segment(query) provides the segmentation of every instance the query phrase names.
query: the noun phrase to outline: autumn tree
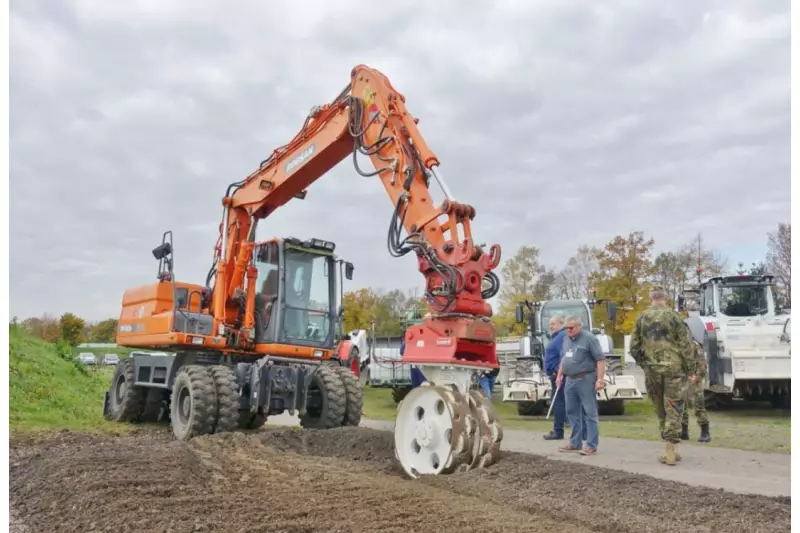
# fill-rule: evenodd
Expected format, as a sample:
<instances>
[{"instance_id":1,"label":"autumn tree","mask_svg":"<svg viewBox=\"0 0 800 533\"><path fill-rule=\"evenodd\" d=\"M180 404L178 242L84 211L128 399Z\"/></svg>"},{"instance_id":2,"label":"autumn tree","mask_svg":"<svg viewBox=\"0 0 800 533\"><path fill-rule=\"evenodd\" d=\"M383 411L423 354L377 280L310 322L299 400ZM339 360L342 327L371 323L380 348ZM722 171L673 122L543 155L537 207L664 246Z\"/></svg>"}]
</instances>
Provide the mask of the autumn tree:
<instances>
[{"instance_id":1,"label":"autumn tree","mask_svg":"<svg viewBox=\"0 0 800 533\"><path fill-rule=\"evenodd\" d=\"M776 232L770 232L768 235L768 251L766 259L766 266L769 273L774 276L777 283L779 295L783 301L784 305L790 305L791 299L791 223L780 223Z\"/></svg>"},{"instance_id":2,"label":"autumn tree","mask_svg":"<svg viewBox=\"0 0 800 533\"><path fill-rule=\"evenodd\" d=\"M555 286L557 295L565 299L585 299L590 297L590 285L592 276L597 272L599 267L597 258L601 250L595 247L591 247L584 245L578 248L576 255L569 259L564 269L559 272L556 278Z\"/></svg>"},{"instance_id":3,"label":"autumn tree","mask_svg":"<svg viewBox=\"0 0 800 533\"><path fill-rule=\"evenodd\" d=\"M73 347L76 346L82 342L85 320L70 312L63 314L59 320L60 336L63 340Z\"/></svg>"},{"instance_id":4,"label":"autumn tree","mask_svg":"<svg viewBox=\"0 0 800 533\"><path fill-rule=\"evenodd\" d=\"M44 314L40 317L31 317L23 320L21 324L22 328L30 334L46 341L54 343L59 339L61 332L58 319L48 314Z\"/></svg>"},{"instance_id":5,"label":"autumn tree","mask_svg":"<svg viewBox=\"0 0 800 533\"><path fill-rule=\"evenodd\" d=\"M386 292L369 288L364 288L357 291L349 291L344 294L343 317L345 331L360 329L372 330L373 323L375 327L375 334L379 336L394 336L401 335L404 329L402 322L407 310L411 307L418 307L425 312L427 308L415 290L407 292L399 290L394 290Z\"/></svg>"},{"instance_id":6,"label":"autumn tree","mask_svg":"<svg viewBox=\"0 0 800 533\"><path fill-rule=\"evenodd\" d=\"M686 280L690 280L696 278L697 267L701 267L701 275L705 277L721 276L725 274L727 269L728 263L727 259L718 251L707 245L702 233L698 233L693 239L681 248L678 254L681 259L686 276Z\"/></svg>"},{"instance_id":7,"label":"autumn tree","mask_svg":"<svg viewBox=\"0 0 800 533\"><path fill-rule=\"evenodd\" d=\"M89 342L106 343L114 343L116 340L116 334L118 322L117 319L111 319L103 320L91 327L88 336Z\"/></svg>"},{"instance_id":8,"label":"autumn tree","mask_svg":"<svg viewBox=\"0 0 800 533\"><path fill-rule=\"evenodd\" d=\"M556 281L556 273L540 263L538 247L532 246L521 246L515 255L505 262L501 270L502 283L499 295L500 308L495 321L500 333L505 334L519 335L524 333L525 325L516 323L514 318L517 303L526 300L545 300L550 298Z\"/></svg>"},{"instance_id":9,"label":"autumn tree","mask_svg":"<svg viewBox=\"0 0 800 533\"><path fill-rule=\"evenodd\" d=\"M653 262L653 272L652 281L663 286L669 298L671 305L675 305L678 294L682 293L688 276L687 269L687 261L680 254L672 252L662 252L657 256Z\"/></svg>"},{"instance_id":10,"label":"autumn tree","mask_svg":"<svg viewBox=\"0 0 800 533\"><path fill-rule=\"evenodd\" d=\"M626 236L617 236L608 243L598 256L598 272L594 277L598 297L611 300L619 306L616 322L610 329L616 333L629 333L636 316L647 304L648 283L655 272L649 257L655 240L645 238L643 232L633 232Z\"/></svg>"}]
</instances>

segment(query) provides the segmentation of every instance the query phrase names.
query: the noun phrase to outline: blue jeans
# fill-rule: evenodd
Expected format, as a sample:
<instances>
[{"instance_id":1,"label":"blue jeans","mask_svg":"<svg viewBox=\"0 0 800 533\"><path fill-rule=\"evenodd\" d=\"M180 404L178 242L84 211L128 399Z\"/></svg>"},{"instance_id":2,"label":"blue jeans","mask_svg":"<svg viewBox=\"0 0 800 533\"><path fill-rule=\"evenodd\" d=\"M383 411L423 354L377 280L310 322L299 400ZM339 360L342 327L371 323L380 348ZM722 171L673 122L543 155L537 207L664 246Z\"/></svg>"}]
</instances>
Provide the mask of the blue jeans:
<instances>
[{"instance_id":1,"label":"blue jeans","mask_svg":"<svg viewBox=\"0 0 800 533\"><path fill-rule=\"evenodd\" d=\"M410 371L411 384L412 388L418 387L420 385L425 381L425 377L420 369L412 367Z\"/></svg>"},{"instance_id":2,"label":"blue jeans","mask_svg":"<svg viewBox=\"0 0 800 533\"><path fill-rule=\"evenodd\" d=\"M577 448L581 448L582 440L586 441L588 447L597 450L599 438L599 424L597 400L595 386L597 373L588 373L578 378L565 378L564 392L567 416L570 421L571 428L570 445Z\"/></svg>"},{"instance_id":3,"label":"blue jeans","mask_svg":"<svg viewBox=\"0 0 800 533\"><path fill-rule=\"evenodd\" d=\"M493 392L493 378L486 376L479 376L479 383L480 387L487 399L491 400Z\"/></svg>"},{"instance_id":4,"label":"blue jeans","mask_svg":"<svg viewBox=\"0 0 800 533\"><path fill-rule=\"evenodd\" d=\"M561 389L556 392L557 389L555 380L555 376L551 376L550 379L552 390L553 399L552 402L552 410L554 418L553 433L559 436L563 436L566 413L566 409L564 389L564 384L562 383Z\"/></svg>"}]
</instances>

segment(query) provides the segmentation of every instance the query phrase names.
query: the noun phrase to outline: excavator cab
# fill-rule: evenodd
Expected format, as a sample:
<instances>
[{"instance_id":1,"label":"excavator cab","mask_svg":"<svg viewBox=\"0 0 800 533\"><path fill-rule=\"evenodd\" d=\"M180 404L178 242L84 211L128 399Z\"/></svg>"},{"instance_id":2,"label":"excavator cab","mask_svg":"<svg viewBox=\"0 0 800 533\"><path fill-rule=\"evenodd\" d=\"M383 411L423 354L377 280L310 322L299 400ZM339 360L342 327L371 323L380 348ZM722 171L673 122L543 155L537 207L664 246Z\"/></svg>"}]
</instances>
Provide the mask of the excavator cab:
<instances>
[{"instance_id":1,"label":"excavator cab","mask_svg":"<svg viewBox=\"0 0 800 533\"><path fill-rule=\"evenodd\" d=\"M257 244L255 251L255 264L258 270L255 294L255 344L272 344L309 347L330 350L334 347L338 317L336 264L337 260L334 255L335 246L333 242L316 239L301 240L292 238L275 239ZM353 267L352 263L345 263L345 278L352 279Z\"/></svg>"}]
</instances>

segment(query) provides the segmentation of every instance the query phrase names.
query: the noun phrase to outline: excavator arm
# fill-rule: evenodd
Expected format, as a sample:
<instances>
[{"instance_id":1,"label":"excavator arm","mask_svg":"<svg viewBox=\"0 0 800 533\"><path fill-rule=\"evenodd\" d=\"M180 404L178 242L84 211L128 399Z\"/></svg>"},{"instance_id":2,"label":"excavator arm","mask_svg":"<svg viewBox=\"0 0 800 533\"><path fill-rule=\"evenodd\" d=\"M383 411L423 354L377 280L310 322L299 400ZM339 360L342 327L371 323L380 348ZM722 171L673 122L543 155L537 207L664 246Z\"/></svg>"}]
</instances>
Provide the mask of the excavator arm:
<instances>
[{"instance_id":1,"label":"excavator arm","mask_svg":"<svg viewBox=\"0 0 800 533\"><path fill-rule=\"evenodd\" d=\"M252 261L257 223L294 198L304 198L308 187L345 158L351 157L358 173L363 177L381 180L393 207L387 238L389 253L398 258L414 251L419 270L425 276L425 295L430 311L424 323L407 330L404 361L419 364L450 364L496 368L495 333L491 320L492 310L487 301L499 291L499 280L493 271L500 262L500 246L494 245L487 251L474 243L470 225L476 214L474 207L455 201L437 169L439 161L420 133L417 119L406 109L404 97L382 73L360 64L352 70L350 84L330 103L313 109L297 135L287 144L277 149L249 176L229 186L223 199L221 234L209 279L214 278L210 310L214 318L214 329L223 337L241 315L241 298L245 296L246 305L240 338L252 340L254 327L254 292L255 267ZM445 198L441 205L435 206L429 190L431 178L435 179L443 190ZM366 172L359 165L359 154L369 157L374 169Z\"/></svg>"}]
</instances>

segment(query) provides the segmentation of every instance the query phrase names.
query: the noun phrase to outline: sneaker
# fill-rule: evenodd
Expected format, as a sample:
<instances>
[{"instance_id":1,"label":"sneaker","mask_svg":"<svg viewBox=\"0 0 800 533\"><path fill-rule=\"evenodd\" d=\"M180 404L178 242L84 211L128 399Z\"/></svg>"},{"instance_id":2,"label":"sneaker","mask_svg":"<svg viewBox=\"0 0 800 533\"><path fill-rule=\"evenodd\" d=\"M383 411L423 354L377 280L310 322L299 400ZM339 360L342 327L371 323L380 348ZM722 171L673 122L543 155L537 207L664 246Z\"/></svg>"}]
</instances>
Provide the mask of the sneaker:
<instances>
[{"instance_id":1,"label":"sneaker","mask_svg":"<svg viewBox=\"0 0 800 533\"><path fill-rule=\"evenodd\" d=\"M564 435L553 432L548 433L550 434L545 434L543 437L544 440L562 440L564 439Z\"/></svg>"},{"instance_id":2,"label":"sneaker","mask_svg":"<svg viewBox=\"0 0 800 533\"><path fill-rule=\"evenodd\" d=\"M572 446L571 444L567 444L566 446L559 447L559 451L562 452L571 452L580 451L580 448Z\"/></svg>"},{"instance_id":3,"label":"sneaker","mask_svg":"<svg viewBox=\"0 0 800 533\"><path fill-rule=\"evenodd\" d=\"M594 455L597 453L596 449L587 446L580 450L580 454L585 456L590 455Z\"/></svg>"}]
</instances>

